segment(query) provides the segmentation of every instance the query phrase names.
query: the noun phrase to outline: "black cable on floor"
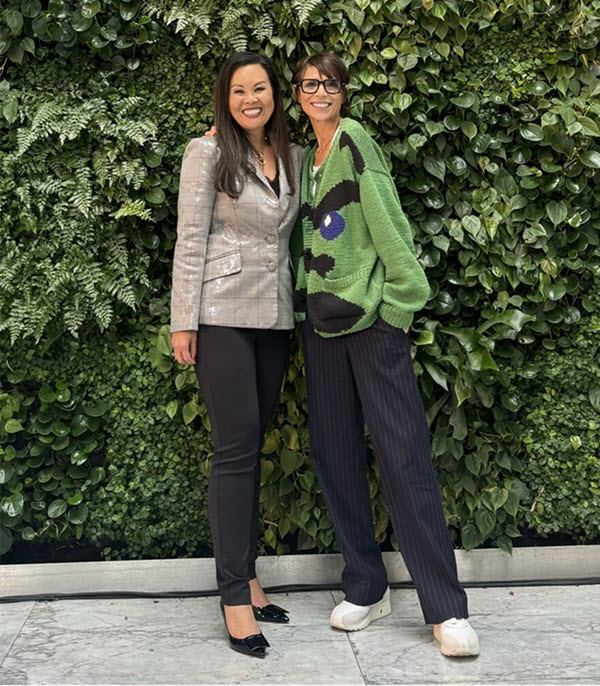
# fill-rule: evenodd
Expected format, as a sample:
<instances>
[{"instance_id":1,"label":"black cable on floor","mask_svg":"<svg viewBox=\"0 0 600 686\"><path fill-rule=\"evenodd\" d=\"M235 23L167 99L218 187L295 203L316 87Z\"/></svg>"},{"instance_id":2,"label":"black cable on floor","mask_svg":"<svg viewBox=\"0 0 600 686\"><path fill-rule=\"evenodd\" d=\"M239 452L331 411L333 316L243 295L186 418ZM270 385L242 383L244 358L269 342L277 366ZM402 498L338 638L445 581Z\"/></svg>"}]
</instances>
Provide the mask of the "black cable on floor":
<instances>
[{"instance_id":1,"label":"black cable on floor","mask_svg":"<svg viewBox=\"0 0 600 686\"><path fill-rule=\"evenodd\" d=\"M86 599L152 598L159 599L210 597L219 596L218 590L200 590L198 591L147 592L123 591L76 593L57 593L22 595L0 597L0 604L5 603ZM572 586L600 584L600 576L589 578L515 581L509 582L468 582L461 584L466 588L529 587L558 586ZM336 584L295 584L272 586L265 589L266 593L285 593L308 592L342 590L341 583ZM397 582L389 584L392 589L414 589L414 584L410 582Z\"/></svg>"}]
</instances>

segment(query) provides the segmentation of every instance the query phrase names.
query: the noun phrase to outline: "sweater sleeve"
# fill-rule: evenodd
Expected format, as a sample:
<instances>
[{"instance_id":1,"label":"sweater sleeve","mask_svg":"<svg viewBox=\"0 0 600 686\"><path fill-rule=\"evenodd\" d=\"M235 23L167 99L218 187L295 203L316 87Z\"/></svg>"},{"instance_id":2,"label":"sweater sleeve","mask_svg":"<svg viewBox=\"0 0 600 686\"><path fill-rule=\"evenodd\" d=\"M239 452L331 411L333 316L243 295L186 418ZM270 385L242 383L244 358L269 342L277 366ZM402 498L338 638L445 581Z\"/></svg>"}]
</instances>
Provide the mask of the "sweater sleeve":
<instances>
[{"instance_id":1,"label":"sweater sleeve","mask_svg":"<svg viewBox=\"0 0 600 686\"><path fill-rule=\"evenodd\" d=\"M360 178L360 201L363 212L374 246L385 268L385 281L383 289L383 299L379 312L386 322L398 328L405 328L411 325L415 313L425 305L429 296L429 285L424 272L415 255L413 238L409 223L402 210L391 175L386 172L366 169Z\"/></svg>"},{"instance_id":2,"label":"sweater sleeve","mask_svg":"<svg viewBox=\"0 0 600 686\"><path fill-rule=\"evenodd\" d=\"M215 145L211 138L197 138L190 141L183 155L179 186L178 205L177 239L174 254L171 300L171 331L190 330L197 330L200 310L201 294L208 238L216 194L212 177L215 155Z\"/></svg>"}]
</instances>

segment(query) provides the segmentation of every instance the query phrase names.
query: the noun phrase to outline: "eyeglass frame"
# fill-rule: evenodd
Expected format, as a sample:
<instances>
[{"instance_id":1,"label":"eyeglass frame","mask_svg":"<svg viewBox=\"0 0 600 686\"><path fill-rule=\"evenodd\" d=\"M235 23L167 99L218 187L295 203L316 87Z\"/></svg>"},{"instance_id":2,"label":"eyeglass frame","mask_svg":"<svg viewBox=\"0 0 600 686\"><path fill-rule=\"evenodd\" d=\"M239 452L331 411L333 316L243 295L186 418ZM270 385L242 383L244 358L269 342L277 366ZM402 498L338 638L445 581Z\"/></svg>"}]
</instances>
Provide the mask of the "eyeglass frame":
<instances>
[{"instance_id":1,"label":"eyeglass frame","mask_svg":"<svg viewBox=\"0 0 600 686\"><path fill-rule=\"evenodd\" d=\"M325 92L330 95L336 95L342 92L345 86L349 85L348 84L332 77L322 80L314 78L306 79L302 79L298 81L295 85L301 89L304 94L311 95L316 94L319 90L322 85ZM317 89L315 91L308 93L302 85L304 81L313 81L318 83ZM325 85L326 81L339 81L340 87L337 91L333 92L328 91Z\"/></svg>"}]
</instances>

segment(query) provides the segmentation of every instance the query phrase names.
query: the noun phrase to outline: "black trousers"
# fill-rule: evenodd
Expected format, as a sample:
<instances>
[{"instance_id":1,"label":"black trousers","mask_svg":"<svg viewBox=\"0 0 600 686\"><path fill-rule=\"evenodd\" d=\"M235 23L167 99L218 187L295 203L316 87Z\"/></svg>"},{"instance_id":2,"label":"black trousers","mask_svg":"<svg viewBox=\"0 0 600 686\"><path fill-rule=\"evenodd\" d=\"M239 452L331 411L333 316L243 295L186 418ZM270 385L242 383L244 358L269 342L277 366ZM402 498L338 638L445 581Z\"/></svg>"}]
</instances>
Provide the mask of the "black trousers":
<instances>
[{"instance_id":1,"label":"black trousers","mask_svg":"<svg viewBox=\"0 0 600 686\"><path fill-rule=\"evenodd\" d=\"M369 429L393 527L402 555L416 587L426 623L439 623L451 617L467 618L467 597L458 580L455 560L444 517L440 491L430 455L429 432L411 360L409 340L405 332L389 325L380 318L367 331L331 338L324 338L315 333L311 323L304 322L303 332L308 389L309 421L312 458L345 560L342 582L346 600L357 605L369 605L381 600L387 586L387 575L374 534L372 510L366 474L365 421Z\"/></svg>"},{"instance_id":2,"label":"black trousers","mask_svg":"<svg viewBox=\"0 0 600 686\"><path fill-rule=\"evenodd\" d=\"M196 372L210 419L214 449L208 491L209 511L218 585L224 603L228 605L251 604L248 581L256 577L260 474L260 453L266 428L278 398L288 353L289 330L250 329L200 325L198 332Z\"/></svg>"}]
</instances>

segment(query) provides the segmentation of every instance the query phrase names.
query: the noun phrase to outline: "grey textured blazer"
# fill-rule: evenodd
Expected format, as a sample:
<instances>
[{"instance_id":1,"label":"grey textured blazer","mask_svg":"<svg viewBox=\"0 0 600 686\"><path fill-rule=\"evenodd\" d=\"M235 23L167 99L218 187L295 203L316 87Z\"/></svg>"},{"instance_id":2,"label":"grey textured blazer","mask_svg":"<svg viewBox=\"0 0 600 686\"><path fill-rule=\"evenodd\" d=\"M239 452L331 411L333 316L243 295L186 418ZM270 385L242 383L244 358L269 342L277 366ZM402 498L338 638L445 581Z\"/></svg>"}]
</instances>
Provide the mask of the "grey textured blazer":
<instances>
[{"instance_id":1,"label":"grey textured blazer","mask_svg":"<svg viewBox=\"0 0 600 686\"><path fill-rule=\"evenodd\" d=\"M289 182L279 159L280 198L272 189L258 164L252 158L255 173L247 175L240 196L236 199L214 189L212 174L218 151L215 137L193 138L184 152L179 186L177 238L174 255L171 301L171 331L196 330L199 323L224 326L281 329L293 329L293 283L289 253L289 240L299 209L301 166L303 154L301 146L292 145L291 151L295 177L295 195L289 196Z\"/></svg>"}]
</instances>

